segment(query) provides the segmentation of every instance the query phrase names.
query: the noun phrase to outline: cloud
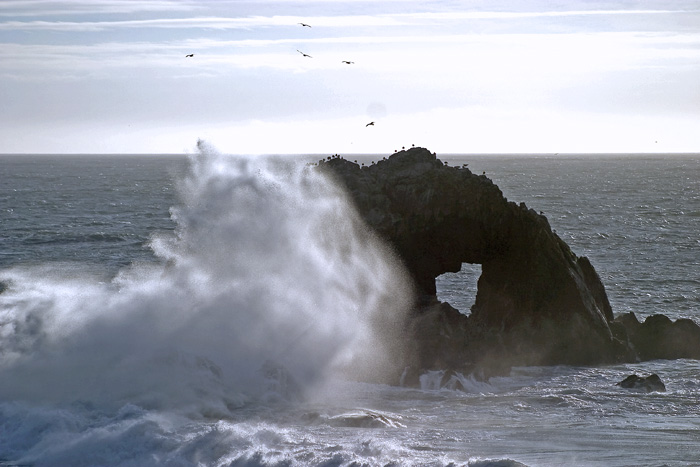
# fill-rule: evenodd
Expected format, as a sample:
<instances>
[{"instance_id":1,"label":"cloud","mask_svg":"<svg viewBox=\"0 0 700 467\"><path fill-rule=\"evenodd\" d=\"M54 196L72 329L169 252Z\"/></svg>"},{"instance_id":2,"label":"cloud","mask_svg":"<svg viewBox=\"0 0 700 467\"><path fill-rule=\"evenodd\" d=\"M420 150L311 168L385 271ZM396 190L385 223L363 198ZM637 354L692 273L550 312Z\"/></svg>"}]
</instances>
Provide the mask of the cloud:
<instances>
[{"instance_id":1,"label":"cloud","mask_svg":"<svg viewBox=\"0 0 700 467\"><path fill-rule=\"evenodd\" d=\"M160 12L164 11L177 12L193 11L198 9L197 2L183 0L179 1L171 0L144 0L134 1L112 0L92 0L88 3L84 0L3 0L0 4L0 16L12 16L16 17L27 16L58 16L82 14L88 15L103 14L128 14L142 12Z\"/></svg>"},{"instance_id":2,"label":"cloud","mask_svg":"<svg viewBox=\"0 0 700 467\"><path fill-rule=\"evenodd\" d=\"M410 13L396 16L422 20L426 19L431 20L453 21L487 19L539 18L544 17L549 18L579 16L636 15L682 14L689 13L700 13L700 9L690 10L641 10L619 9L610 9L608 10L572 10L550 11L463 11Z\"/></svg>"},{"instance_id":3,"label":"cloud","mask_svg":"<svg viewBox=\"0 0 700 467\"><path fill-rule=\"evenodd\" d=\"M229 40L206 37L181 40L139 41L118 41L89 44L0 44L3 71L0 75L45 80L89 73L99 76L120 70L167 71L173 76L190 75L194 72L214 76L228 73L236 69L265 68L301 72L344 69L346 73L383 75L382 79L407 79L421 83L427 76L438 89L441 82L471 83L483 76L484 83L510 83L514 89L529 76L544 86L550 86L563 79L567 83L578 76L587 79L596 72L666 66L698 68L692 64L700 63L700 34L597 33L593 34L503 34L497 35L459 34L323 37L295 38L291 37ZM315 57L302 60L296 49L301 49ZM352 59L355 63L352 67L342 66L341 60ZM194 59L183 60L186 53L195 53ZM518 73L518 79L513 79L512 72Z\"/></svg>"},{"instance_id":4,"label":"cloud","mask_svg":"<svg viewBox=\"0 0 700 467\"><path fill-rule=\"evenodd\" d=\"M700 34L695 26L700 15L691 2L645 2L646 9L624 10L625 2L570 3L485 1L481 12L457 2L392 1L388 2L345 1L299 2L293 0L257 1L76 1L0 0L0 100L5 103L3 125L34 124L38 133L61 122L72 125L102 124L100 135L129 124L143 127L149 138L135 137L142 145L161 131L171 131L180 123L195 140L203 127L224 137L229 130L236 133L239 147L255 148L254 134L278 134L290 137L280 147L297 140L285 127L333 135L339 142L358 119L364 131L367 107L374 102L386 108L386 120L374 133L358 132L358 138L385 134L386 139L353 139L350 149L381 147L391 138L401 139L404 128L448 138L455 121L437 121L427 126L422 118L461 118L478 129L479 117L494 124L499 118L473 109L489 108L502 113L502 131L520 135L516 117L528 120L526 109L557 114L675 116L697 120L698 76L700 72ZM317 142L301 141L310 148L334 150ZM575 122L595 127L594 119L579 118ZM314 59L302 58L297 49L313 55ZM57 9L66 10L54 16L42 14ZM298 22L312 23L313 28L302 28ZM119 138L103 139L119 146ZM429 140L439 146L438 136ZM352 59L352 66L340 63Z\"/></svg>"},{"instance_id":5,"label":"cloud","mask_svg":"<svg viewBox=\"0 0 700 467\"><path fill-rule=\"evenodd\" d=\"M308 16L281 16L209 17L159 18L136 20L84 21L8 21L0 24L0 30L13 30L94 31L129 28L175 28L222 29L247 29L265 27L296 26L301 22L312 22L314 27L405 27L437 22L446 23L481 20L501 20L601 16L671 15L676 14L700 14L700 9L694 10L579 10L557 11L462 11L428 12L370 15ZM139 11L190 11L196 8L192 5L163 1L156 2L128 2L129 8L121 2L102 2L91 13L119 12L132 13ZM82 12L78 9L69 9L65 11ZM48 16L46 12L41 12L41 16ZM0 15L4 14L0 8Z\"/></svg>"},{"instance_id":6,"label":"cloud","mask_svg":"<svg viewBox=\"0 0 700 467\"><path fill-rule=\"evenodd\" d=\"M27 31L43 30L80 32L89 31L103 31L111 29L155 28L226 29L247 29L264 27L283 26L298 27L300 22L309 21L308 17L296 16L252 16L248 17L205 17L183 18L160 18L140 20L82 21L49 21L45 20L31 21L8 21L0 24L0 30ZM405 25L389 16L363 16L321 17L313 17L314 27L349 27L353 26L374 27L400 25Z\"/></svg>"}]
</instances>

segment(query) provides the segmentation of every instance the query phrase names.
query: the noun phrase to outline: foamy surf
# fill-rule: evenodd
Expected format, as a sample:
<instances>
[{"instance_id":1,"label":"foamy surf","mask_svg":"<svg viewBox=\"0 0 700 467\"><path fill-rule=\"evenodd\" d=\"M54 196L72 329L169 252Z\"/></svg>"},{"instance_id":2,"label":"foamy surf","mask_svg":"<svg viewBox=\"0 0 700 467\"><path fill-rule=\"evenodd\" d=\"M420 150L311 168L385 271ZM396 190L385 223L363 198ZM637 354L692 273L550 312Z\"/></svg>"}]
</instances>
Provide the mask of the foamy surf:
<instances>
[{"instance_id":1,"label":"foamy surf","mask_svg":"<svg viewBox=\"0 0 700 467\"><path fill-rule=\"evenodd\" d=\"M134 265L121 271L113 281L103 282L77 268L67 277L65 267L21 267L3 271L0 280L8 286L0 296L0 379L0 394L4 399L67 403L81 401L112 406L132 403L151 408L175 408L204 416L221 416L253 399L297 399L316 391L330 378L383 379L400 352L398 336L409 296L401 269L386 248L366 230L341 190L316 170L281 158L228 157L201 143L199 152L190 158L187 174L179 182L180 203L170 210L177 226L174 234L155 234L151 243L161 265Z\"/></svg>"}]
</instances>

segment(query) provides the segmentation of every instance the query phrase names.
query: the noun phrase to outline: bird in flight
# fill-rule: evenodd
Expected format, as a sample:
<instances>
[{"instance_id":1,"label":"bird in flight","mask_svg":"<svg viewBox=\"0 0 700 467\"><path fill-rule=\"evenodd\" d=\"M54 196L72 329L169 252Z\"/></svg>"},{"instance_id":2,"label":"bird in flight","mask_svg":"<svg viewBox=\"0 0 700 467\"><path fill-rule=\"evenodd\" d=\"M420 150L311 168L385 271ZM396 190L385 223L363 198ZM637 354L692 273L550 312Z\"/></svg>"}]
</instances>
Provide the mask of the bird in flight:
<instances>
[{"instance_id":1,"label":"bird in flight","mask_svg":"<svg viewBox=\"0 0 700 467\"><path fill-rule=\"evenodd\" d=\"M348 64L354 64L354 62L352 61L343 60L342 63L350 65Z\"/></svg>"},{"instance_id":2,"label":"bird in flight","mask_svg":"<svg viewBox=\"0 0 700 467\"><path fill-rule=\"evenodd\" d=\"M366 127L370 126L374 126L375 125L374 121L372 121L368 123L367 122Z\"/></svg>"},{"instance_id":3,"label":"bird in flight","mask_svg":"<svg viewBox=\"0 0 700 467\"><path fill-rule=\"evenodd\" d=\"M312 58L311 56L297 49L297 51L305 57Z\"/></svg>"},{"instance_id":4,"label":"bird in flight","mask_svg":"<svg viewBox=\"0 0 700 467\"><path fill-rule=\"evenodd\" d=\"M299 23L298 24L304 27L310 27L308 28L312 27L308 24L301 22Z\"/></svg>"},{"instance_id":5,"label":"bird in flight","mask_svg":"<svg viewBox=\"0 0 700 467\"><path fill-rule=\"evenodd\" d=\"M185 57L187 58L192 57L194 57L194 54L187 54Z\"/></svg>"}]
</instances>

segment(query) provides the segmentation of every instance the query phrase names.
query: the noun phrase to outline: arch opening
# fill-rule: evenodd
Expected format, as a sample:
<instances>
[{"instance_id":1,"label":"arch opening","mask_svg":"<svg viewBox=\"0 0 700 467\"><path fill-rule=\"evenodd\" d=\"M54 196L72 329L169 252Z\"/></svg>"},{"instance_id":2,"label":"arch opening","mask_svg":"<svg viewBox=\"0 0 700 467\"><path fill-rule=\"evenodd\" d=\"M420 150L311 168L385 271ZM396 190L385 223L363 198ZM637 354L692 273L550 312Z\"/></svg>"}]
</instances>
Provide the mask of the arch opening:
<instances>
[{"instance_id":1,"label":"arch opening","mask_svg":"<svg viewBox=\"0 0 700 467\"><path fill-rule=\"evenodd\" d=\"M474 305L476 297L478 280L481 275L482 269L481 264L466 263L462 263L460 271L455 273L448 272L442 274L435 279L437 295L438 300L442 302L446 302L463 314L467 316L471 314L471 307Z\"/></svg>"}]
</instances>

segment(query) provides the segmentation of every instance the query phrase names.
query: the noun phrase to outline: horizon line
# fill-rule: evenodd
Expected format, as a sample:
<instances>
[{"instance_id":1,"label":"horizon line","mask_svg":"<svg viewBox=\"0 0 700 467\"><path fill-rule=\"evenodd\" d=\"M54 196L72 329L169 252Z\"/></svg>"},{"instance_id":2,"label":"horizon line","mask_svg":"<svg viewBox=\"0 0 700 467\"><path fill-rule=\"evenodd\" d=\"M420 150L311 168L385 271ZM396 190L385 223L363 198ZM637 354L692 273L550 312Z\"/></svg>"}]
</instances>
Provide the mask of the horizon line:
<instances>
[{"instance_id":1,"label":"horizon line","mask_svg":"<svg viewBox=\"0 0 700 467\"><path fill-rule=\"evenodd\" d=\"M285 153L230 153L223 151L218 152L223 155L250 156L336 156L370 156L389 155L415 148L423 148L433 153L445 156L584 156L617 155L675 155L700 156L700 151L654 152L603 151L593 152L484 152L442 152L432 151L428 148L420 146L411 147L389 153L383 152L342 153L334 152ZM188 156L197 152L126 152L122 153L118 152L77 152L73 153L61 152L28 152L24 153L12 152L0 152L0 157L7 156L131 156Z\"/></svg>"}]
</instances>

